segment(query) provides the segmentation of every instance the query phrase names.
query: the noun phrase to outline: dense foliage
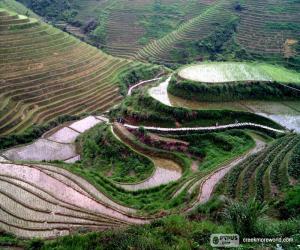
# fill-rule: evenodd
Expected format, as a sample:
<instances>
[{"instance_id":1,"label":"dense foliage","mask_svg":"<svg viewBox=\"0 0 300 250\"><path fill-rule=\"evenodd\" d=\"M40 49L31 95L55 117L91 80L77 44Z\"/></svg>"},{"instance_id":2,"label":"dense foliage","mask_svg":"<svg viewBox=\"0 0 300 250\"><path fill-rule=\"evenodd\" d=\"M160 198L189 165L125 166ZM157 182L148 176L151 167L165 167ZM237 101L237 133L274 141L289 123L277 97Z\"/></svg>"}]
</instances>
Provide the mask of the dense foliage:
<instances>
[{"instance_id":1,"label":"dense foliage","mask_svg":"<svg viewBox=\"0 0 300 250\"><path fill-rule=\"evenodd\" d=\"M291 156L289 163L289 168L288 170L290 175L297 180L299 180L300 178L300 143L298 143L292 151Z\"/></svg>"},{"instance_id":2,"label":"dense foliage","mask_svg":"<svg viewBox=\"0 0 300 250\"><path fill-rule=\"evenodd\" d=\"M173 77L170 82L168 90L171 94L187 99L199 101L221 101L244 100L298 100L300 97L300 91L295 91L283 85L279 84L275 82L262 82L252 81L248 82L226 83L216 83L212 84L208 83L195 82L188 80L180 80ZM293 87L298 88L298 85L289 84Z\"/></svg>"},{"instance_id":3,"label":"dense foliage","mask_svg":"<svg viewBox=\"0 0 300 250\"><path fill-rule=\"evenodd\" d=\"M122 116L137 121L140 125L155 124L161 126L174 127L177 122L187 127L190 126L211 126L234 123L237 121L240 122L251 122L277 128L282 128L278 124L267 118L248 112L225 110L192 110L184 108L174 107L170 107L165 105L149 96L148 94L139 92L129 98L128 97L119 109L110 111L113 117L118 117Z\"/></svg>"}]
</instances>

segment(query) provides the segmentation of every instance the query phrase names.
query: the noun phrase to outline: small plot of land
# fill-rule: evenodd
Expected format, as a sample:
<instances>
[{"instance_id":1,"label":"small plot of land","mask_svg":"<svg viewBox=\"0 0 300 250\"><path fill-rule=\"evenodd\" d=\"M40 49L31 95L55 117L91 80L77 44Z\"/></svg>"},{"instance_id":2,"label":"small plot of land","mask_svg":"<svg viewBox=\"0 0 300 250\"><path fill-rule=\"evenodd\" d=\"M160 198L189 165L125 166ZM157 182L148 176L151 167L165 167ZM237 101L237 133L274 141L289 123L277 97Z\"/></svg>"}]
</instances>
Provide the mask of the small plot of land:
<instances>
[{"instance_id":1,"label":"small plot of land","mask_svg":"<svg viewBox=\"0 0 300 250\"><path fill-rule=\"evenodd\" d=\"M50 140L63 143L71 143L75 142L75 141L77 137L80 133L77 132L67 127L64 127L56 132L47 138Z\"/></svg>"},{"instance_id":2,"label":"small plot of land","mask_svg":"<svg viewBox=\"0 0 300 250\"><path fill-rule=\"evenodd\" d=\"M55 142L49 141L45 139L40 139L35 142L29 145L21 147L14 148L7 151L2 154L11 160L32 160L36 161L49 160L64 160L75 156L76 154L75 150L75 146L70 144L62 144Z\"/></svg>"},{"instance_id":3,"label":"small plot of land","mask_svg":"<svg viewBox=\"0 0 300 250\"><path fill-rule=\"evenodd\" d=\"M16 147L8 150L3 153L4 156L11 160L41 161L62 160L68 163L72 163L80 160L80 156L77 154L74 142L79 135L97 124L103 121L93 116L89 116L87 117L75 122L68 126L66 125L62 127L53 133L49 135L46 133L43 138L39 139L31 144L24 146Z\"/></svg>"},{"instance_id":4,"label":"small plot of land","mask_svg":"<svg viewBox=\"0 0 300 250\"><path fill-rule=\"evenodd\" d=\"M120 184L120 186L127 190L133 191L147 189L159 186L164 184L168 184L169 182L178 180L181 176L182 175L180 166L174 162L170 160L154 157L150 157L153 162L156 168L154 173L151 177L144 181L136 184Z\"/></svg>"},{"instance_id":5,"label":"small plot of land","mask_svg":"<svg viewBox=\"0 0 300 250\"><path fill-rule=\"evenodd\" d=\"M191 65L179 70L178 75L183 78L190 80L201 82L214 83L230 82L243 81L275 81L285 83L300 83L300 74L296 72L289 70L279 66L257 63L249 63L229 62L224 63L205 63L197 65Z\"/></svg>"}]
</instances>

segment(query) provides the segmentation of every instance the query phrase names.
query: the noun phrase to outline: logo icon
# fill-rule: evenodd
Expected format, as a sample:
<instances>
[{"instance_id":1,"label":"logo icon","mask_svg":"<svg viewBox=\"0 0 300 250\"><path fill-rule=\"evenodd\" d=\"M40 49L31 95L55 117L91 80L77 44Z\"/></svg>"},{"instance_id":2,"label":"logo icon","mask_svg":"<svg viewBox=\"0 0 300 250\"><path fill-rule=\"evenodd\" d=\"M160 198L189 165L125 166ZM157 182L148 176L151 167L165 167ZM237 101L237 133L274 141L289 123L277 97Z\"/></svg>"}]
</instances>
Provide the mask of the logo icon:
<instances>
[{"instance_id":1,"label":"logo icon","mask_svg":"<svg viewBox=\"0 0 300 250\"><path fill-rule=\"evenodd\" d=\"M237 234L212 234L210 238L210 243L212 247L238 247L239 245L239 235Z\"/></svg>"}]
</instances>

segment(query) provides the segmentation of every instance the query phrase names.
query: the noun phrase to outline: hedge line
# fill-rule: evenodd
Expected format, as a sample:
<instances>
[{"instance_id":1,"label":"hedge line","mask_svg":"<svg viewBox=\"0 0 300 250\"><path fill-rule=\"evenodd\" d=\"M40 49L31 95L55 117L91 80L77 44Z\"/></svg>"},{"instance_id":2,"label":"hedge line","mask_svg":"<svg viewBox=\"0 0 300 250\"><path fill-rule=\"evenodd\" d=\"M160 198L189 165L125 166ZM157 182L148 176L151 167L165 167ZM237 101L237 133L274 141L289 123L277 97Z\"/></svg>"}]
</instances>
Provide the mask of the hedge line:
<instances>
[{"instance_id":1,"label":"hedge line","mask_svg":"<svg viewBox=\"0 0 300 250\"><path fill-rule=\"evenodd\" d=\"M185 99L193 100L198 101L222 101L245 100L299 100L300 96L300 92L299 86L294 84L288 84L288 86L299 89L299 91L294 91L289 88L275 82L257 81L242 82L226 83L208 83L196 82L188 80L182 80L177 77L173 76L168 87L168 91L173 95L181 97Z\"/></svg>"}]
</instances>

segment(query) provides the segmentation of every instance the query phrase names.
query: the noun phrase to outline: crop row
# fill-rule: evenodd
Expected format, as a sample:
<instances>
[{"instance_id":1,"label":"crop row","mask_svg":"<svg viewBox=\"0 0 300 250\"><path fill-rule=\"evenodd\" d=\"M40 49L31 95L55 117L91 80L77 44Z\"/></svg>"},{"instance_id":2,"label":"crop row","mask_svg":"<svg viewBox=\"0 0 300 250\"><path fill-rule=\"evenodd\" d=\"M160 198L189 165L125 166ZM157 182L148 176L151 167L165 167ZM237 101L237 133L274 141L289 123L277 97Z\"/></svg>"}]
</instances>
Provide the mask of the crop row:
<instances>
[{"instance_id":1,"label":"crop row","mask_svg":"<svg viewBox=\"0 0 300 250\"><path fill-rule=\"evenodd\" d=\"M2 110L7 110L0 119L0 134L22 131L33 123L38 123L50 120L61 114L76 114L84 112L92 112L98 110L105 110L114 105L121 99L117 88L118 74L131 65L129 61L119 59L109 56L86 44L44 23L39 23L34 27L23 27L22 29L1 31L1 37L7 36L9 43L5 43L5 39L0 39L0 44L4 45L0 50L0 63L1 67L0 74L2 81L0 98L5 101L2 105ZM10 13L2 12L1 22L6 15L10 21ZM18 25L29 18L23 17L18 19Z\"/></svg>"},{"instance_id":2,"label":"crop row","mask_svg":"<svg viewBox=\"0 0 300 250\"><path fill-rule=\"evenodd\" d=\"M231 170L226 177L226 193L231 197L245 200L249 197L256 197L256 199L263 200L271 198L272 195L280 191L286 183L286 179L288 179L288 175L286 166L283 170L281 165L285 163L284 159L300 140L300 137L293 134L287 135L277 140L261 152L251 156Z\"/></svg>"}]
</instances>

